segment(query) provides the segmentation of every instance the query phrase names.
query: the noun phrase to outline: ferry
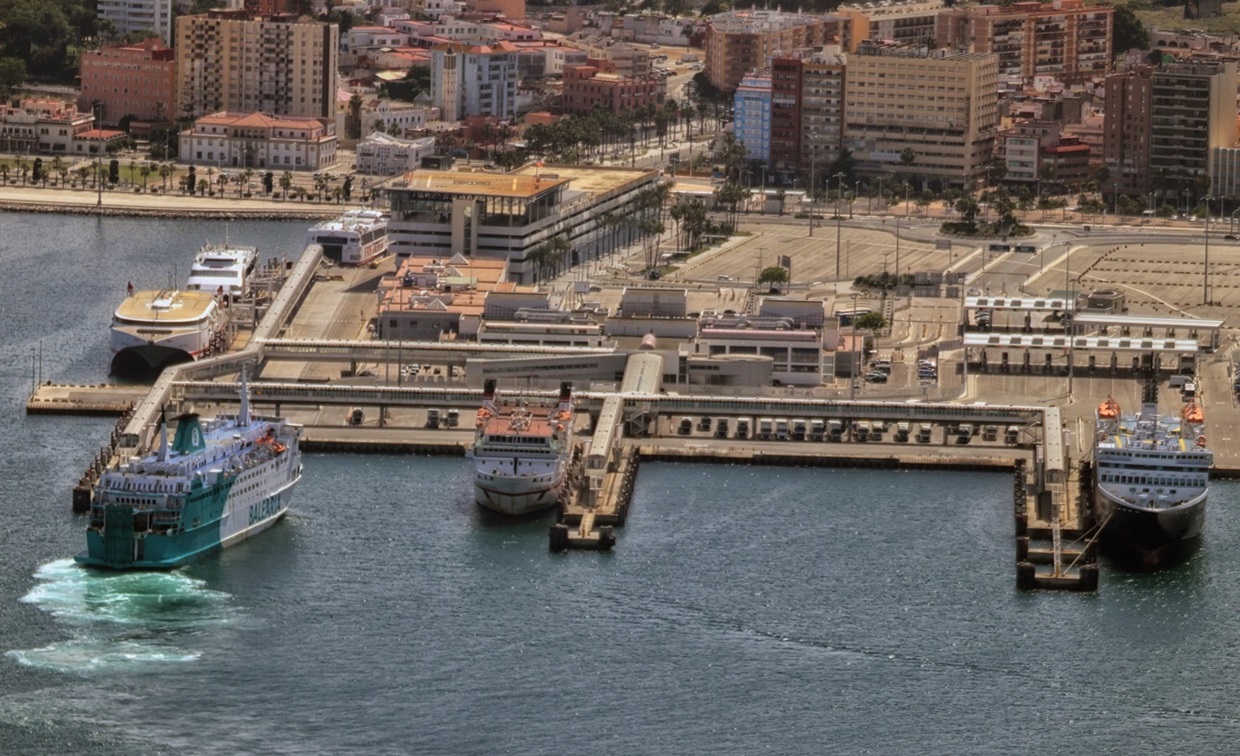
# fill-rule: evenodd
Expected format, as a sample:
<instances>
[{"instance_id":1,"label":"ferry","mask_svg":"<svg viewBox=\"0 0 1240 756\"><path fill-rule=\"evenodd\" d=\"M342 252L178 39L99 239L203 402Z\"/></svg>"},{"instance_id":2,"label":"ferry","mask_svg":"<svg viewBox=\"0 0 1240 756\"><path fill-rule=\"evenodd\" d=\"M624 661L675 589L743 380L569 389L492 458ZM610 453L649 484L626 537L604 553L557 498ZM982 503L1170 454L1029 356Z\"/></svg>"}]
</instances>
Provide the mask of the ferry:
<instances>
[{"instance_id":1,"label":"ferry","mask_svg":"<svg viewBox=\"0 0 1240 756\"><path fill-rule=\"evenodd\" d=\"M202 423L195 414L184 414L177 418L174 438L169 442L168 420L161 413L159 449L142 457L134 457L101 475L93 491L86 551L74 557L81 565L119 570L162 570L180 567L205 554L236 544L274 525L286 514L294 490L302 475L300 446L301 426L279 418L251 417L244 374L241 381L240 408L235 416L221 415Z\"/></svg>"},{"instance_id":2,"label":"ferry","mask_svg":"<svg viewBox=\"0 0 1240 756\"><path fill-rule=\"evenodd\" d=\"M484 385L483 404L477 415L475 441L472 449L475 471L475 501L483 507L506 515L523 515L556 505L567 470L572 441L573 417L571 402L571 383L562 383L558 404L532 407L525 402L496 402L496 381L488 379Z\"/></svg>"},{"instance_id":3,"label":"ferry","mask_svg":"<svg viewBox=\"0 0 1240 756\"><path fill-rule=\"evenodd\" d=\"M238 297L247 293L250 283L249 278L255 267L257 260L257 248L250 246L242 246L227 244L208 244L203 246L194 258L186 289L192 291L203 291L219 295Z\"/></svg>"},{"instance_id":4,"label":"ferry","mask_svg":"<svg viewBox=\"0 0 1240 756\"><path fill-rule=\"evenodd\" d=\"M111 325L110 345L113 355L110 372L114 376L140 378L156 375L167 366L193 360L223 347L228 320L214 294L204 291L184 291L172 289L134 291L131 285L127 296L114 313Z\"/></svg>"},{"instance_id":5,"label":"ferry","mask_svg":"<svg viewBox=\"0 0 1240 756\"><path fill-rule=\"evenodd\" d=\"M386 254L388 249L388 238L387 233L388 217L378 210L366 209L355 209L347 212L338 218L311 227L307 234L307 244L321 244L325 258L346 266L358 266L367 264Z\"/></svg>"},{"instance_id":6,"label":"ferry","mask_svg":"<svg viewBox=\"0 0 1240 756\"><path fill-rule=\"evenodd\" d=\"M1188 404L1178 416L1159 414L1156 388L1152 382L1146 386L1141 409L1137 414L1123 414L1118 404L1110 397L1097 408L1094 454L1094 504L1099 523L1103 527L1104 543L1139 559L1144 566L1155 567L1168 562L1203 531L1209 487L1209 472L1214 458L1205 433L1203 409L1195 401Z\"/></svg>"}]
</instances>

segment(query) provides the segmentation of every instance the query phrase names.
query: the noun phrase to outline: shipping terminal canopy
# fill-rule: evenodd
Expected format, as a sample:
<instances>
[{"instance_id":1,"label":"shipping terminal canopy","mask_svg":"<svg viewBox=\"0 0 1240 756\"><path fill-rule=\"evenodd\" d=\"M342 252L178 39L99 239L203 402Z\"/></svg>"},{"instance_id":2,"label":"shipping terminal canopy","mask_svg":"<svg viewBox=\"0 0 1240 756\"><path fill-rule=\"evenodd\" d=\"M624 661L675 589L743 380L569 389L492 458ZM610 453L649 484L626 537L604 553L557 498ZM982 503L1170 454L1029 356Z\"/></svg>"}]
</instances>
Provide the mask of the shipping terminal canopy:
<instances>
[{"instance_id":1,"label":"shipping terminal canopy","mask_svg":"<svg viewBox=\"0 0 1240 756\"><path fill-rule=\"evenodd\" d=\"M1118 315L1106 313L1087 313L1076 315L1075 322L1078 326L1116 327L1132 329L1134 328L1182 329L1206 331L1219 329L1223 324L1223 320L1180 317L1165 317L1134 315Z\"/></svg>"},{"instance_id":2,"label":"shipping terminal canopy","mask_svg":"<svg viewBox=\"0 0 1240 756\"><path fill-rule=\"evenodd\" d=\"M980 296L969 296L964 299L965 310L988 309L1034 312L1041 311L1074 311L1075 303L1071 298L1002 297Z\"/></svg>"},{"instance_id":3,"label":"shipping terminal canopy","mask_svg":"<svg viewBox=\"0 0 1240 756\"><path fill-rule=\"evenodd\" d=\"M967 333L964 338L964 347L1014 349L1067 349L1133 352L1152 352L1190 354L1200 351L1200 345L1194 339L1172 339L1082 336L1017 334Z\"/></svg>"}]
</instances>

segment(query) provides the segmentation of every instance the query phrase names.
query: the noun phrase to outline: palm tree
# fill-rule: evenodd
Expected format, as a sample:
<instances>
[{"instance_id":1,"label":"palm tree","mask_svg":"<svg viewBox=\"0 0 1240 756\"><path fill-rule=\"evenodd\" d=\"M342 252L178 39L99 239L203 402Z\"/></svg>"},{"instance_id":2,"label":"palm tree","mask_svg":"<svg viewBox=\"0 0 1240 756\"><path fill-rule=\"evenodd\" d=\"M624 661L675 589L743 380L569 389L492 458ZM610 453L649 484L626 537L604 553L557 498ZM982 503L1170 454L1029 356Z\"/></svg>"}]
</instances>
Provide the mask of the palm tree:
<instances>
[{"instance_id":1,"label":"palm tree","mask_svg":"<svg viewBox=\"0 0 1240 756\"><path fill-rule=\"evenodd\" d=\"M172 175L173 170L170 164L166 163L160 163L158 170L163 183L163 192L167 193L167 184L168 178Z\"/></svg>"},{"instance_id":2,"label":"palm tree","mask_svg":"<svg viewBox=\"0 0 1240 756\"><path fill-rule=\"evenodd\" d=\"M147 181L149 176L152 172L152 166L148 163L144 162L139 169L139 173L142 179L142 188L145 193L147 186Z\"/></svg>"},{"instance_id":3,"label":"palm tree","mask_svg":"<svg viewBox=\"0 0 1240 756\"><path fill-rule=\"evenodd\" d=\"M292 185L292 173L289 171L284 171L279 178L279 185L282 191L282 195L284 199L287 199L289 190Z\"/></svg>"},{"instance_id":4,"label":"palm tree","mask_svg":"<svg viewBox=\"0 0 1240 756\"><path fill-rule=\"evenodd\" d=\"M60 178L60 185L63 186L67 172L63 161L59 156L55 156L52 161L51 168L52 172L56 173Z\"/></svg>"}]
</instances>

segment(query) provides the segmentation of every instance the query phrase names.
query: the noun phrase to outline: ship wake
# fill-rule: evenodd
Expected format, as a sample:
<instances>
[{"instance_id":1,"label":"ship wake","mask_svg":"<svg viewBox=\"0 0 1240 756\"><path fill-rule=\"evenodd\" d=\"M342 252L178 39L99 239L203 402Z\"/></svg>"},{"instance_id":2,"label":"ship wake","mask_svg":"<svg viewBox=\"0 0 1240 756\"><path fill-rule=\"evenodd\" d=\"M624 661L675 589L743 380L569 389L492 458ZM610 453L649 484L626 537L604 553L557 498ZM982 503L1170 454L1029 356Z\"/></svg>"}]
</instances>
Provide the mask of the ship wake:
<instances>
[{"instance_id":1,"label":"ship wake","mask_svg":"<svg viewBox=\"0 0 1240 756\"><path fill-rule=\"evenodd\" d=\"M132 572L110 573L81 568L68 558L42 565L34 574L38 583L21 599L52 615L68 637L40 648L8 651L7 655L26 666L77 674L135 672L166 665L192 662L201 656L201 650L186 647L201 630L230 623L233 617L229 594L207 588L205 582L177 572Z\"/></svg>"}]
</instances>

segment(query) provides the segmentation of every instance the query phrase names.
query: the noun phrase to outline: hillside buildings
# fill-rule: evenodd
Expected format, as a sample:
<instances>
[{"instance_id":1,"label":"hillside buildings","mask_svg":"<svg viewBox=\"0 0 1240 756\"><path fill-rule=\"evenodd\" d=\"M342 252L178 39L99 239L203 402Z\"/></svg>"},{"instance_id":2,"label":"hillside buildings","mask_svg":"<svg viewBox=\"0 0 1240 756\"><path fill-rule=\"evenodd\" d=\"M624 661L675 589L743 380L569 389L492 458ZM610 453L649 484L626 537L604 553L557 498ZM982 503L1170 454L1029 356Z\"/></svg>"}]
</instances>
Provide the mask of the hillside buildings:
<instances>
[{"instance_id":1,"label":"hillside buildings","mask_svg":"<svg viewBox=\"0 0 1240 756\"><path fill-rule=\"evenodd\" d=\"M598 108L617 115L626 110L635 110L647 105L658 106L664 102L667 84L663 78L651 75L641 76L624 76L603 72L595 65L566 66L563 72L562 97L562 107L565 113L586 115Z\"/></svg>"},{"instance_id":2,"label":"hillside buildings","mask_svg":"<svg viewBox=\"0 0 1240 756\"><path fill-rule=\"evenodd\" d=\"M97 19L111 25L119 35L146 32L157 36L166 43L172 41L172 22L174 6L173 0L97 0L96 5Z\"/></svg>"},{"instance_id":3,"label":"hillside buildings","mask_svg":"<svg viewBox=\"0 0 1240 756\"><path fill-rule=\"evenodd\" d=\"M363 174L386 176L392 176L408 172L417 168L421 165L423 158L433 155L435 150L435 138L404 139L380 132L374 132L356 145L356 170Z\"/></svg>"}]
</instances>

